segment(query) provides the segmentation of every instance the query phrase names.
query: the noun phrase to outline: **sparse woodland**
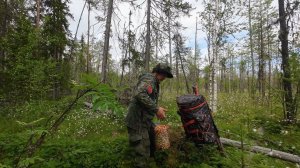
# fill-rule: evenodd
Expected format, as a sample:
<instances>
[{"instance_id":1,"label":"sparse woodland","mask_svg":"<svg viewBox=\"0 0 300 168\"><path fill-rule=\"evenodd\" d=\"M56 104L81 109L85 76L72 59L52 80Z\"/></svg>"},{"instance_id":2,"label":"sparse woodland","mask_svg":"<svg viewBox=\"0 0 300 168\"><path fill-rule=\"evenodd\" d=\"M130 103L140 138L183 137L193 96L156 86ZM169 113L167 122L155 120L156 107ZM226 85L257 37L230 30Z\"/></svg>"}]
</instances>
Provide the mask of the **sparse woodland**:
<instances>
[{"instance_id":1,"label":"sparse woodland","mask_svg":"<svg viewBox=\"0 0 300 168\"><path fill-rule=\"evenodd\" d=\"M127 107L139 76L145 72L151 72L153 66L160 62L168 64L172 69L175 78L162 82L158 104L168 109L166 120L154 122L170 125L170 149L157 152L157 156L150 167L244 167L300 167L300 161L296 163L273 158L262 154L250 152L247 147L256 145L300 156L300 0L294 0L66 0L0 0L0 168L21 167L132 167L132 158L129 154L127 131L124 123ZM181 121L177 112L176 97L185 94L192 94L192 86L197 86L201 94L205 96L212 111L220 136L240 142L242 147L225 146L226 157L222 156L213 145L206 145L200 149L195 148L193 144L185 140ZM73 11L70 5L80 1L80 10ZM75 28L71 28L71 22L76 22ZM187 20L193 27L186 26Z\"/></svg>"}]
</instances>

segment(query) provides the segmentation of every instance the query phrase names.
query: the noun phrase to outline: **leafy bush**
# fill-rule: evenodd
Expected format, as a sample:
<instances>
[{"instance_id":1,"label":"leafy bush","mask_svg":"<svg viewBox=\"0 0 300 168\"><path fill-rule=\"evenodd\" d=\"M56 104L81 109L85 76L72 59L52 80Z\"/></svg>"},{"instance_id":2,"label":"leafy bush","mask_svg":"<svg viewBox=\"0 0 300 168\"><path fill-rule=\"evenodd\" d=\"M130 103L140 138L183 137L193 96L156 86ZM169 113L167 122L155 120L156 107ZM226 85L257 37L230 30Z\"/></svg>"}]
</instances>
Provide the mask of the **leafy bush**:
<instances>
[{"instance_id":1,"label":"leafy bush","mask_svg":"<svg viewBox=\"0 0 300 168\"><path fill-rule=\"evenodd\" d=\"M116 90L109 86L109 85L101 83L98 82L98 78L95 75L91 74L82 74L81 81L80 85L75 83L75 88L84 90L92 88L92 90L85 96L91 96L91 100L93 105L93 110L97 110L108 113L115 117L122 118L124 117L124 109L117 100L116 94Z\"/></svg>"}]
</instances>

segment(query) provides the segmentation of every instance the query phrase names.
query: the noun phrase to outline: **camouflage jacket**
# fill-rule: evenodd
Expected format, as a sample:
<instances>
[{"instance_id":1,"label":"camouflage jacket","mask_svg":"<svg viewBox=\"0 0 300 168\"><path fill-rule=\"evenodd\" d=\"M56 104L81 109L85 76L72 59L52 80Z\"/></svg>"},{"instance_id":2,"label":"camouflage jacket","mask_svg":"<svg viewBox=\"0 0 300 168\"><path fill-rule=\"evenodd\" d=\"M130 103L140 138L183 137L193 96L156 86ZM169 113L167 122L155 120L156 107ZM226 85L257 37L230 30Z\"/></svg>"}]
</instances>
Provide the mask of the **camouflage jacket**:
<instances>
[{"instance_id":1,"label":"camouflage jacket","mask_svg":"<svg viewBox=\"0 0 300 168\"><path fill-rule=\"evenodd\" d=\"M141 127L145 127L149 128L150 127L152 123L152 119L153 119L158 109L157 104L158 97L159 93L159 82L152 73L145 73L139 77L139 80L128 109L128 113L126 117L126 125L131 128L136 130L140 130Z\"/></svg>"}]
</instances>

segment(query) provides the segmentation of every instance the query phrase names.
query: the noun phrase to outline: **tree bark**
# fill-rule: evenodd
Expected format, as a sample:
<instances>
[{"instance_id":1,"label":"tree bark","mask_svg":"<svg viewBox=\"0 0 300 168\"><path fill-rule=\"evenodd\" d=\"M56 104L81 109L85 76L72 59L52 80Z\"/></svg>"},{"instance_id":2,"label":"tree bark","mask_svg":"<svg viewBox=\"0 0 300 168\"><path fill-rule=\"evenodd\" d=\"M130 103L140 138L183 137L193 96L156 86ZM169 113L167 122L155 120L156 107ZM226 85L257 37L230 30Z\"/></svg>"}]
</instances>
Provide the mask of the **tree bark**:
<instances>
[{"instance_id":1,"label":"tree bark","mask_svg":"<svg viewBox=\"0 0 300 168\"><path fill-rule=\"evenodd\" d=\"M149 72L150 68L149 69L149 65L151 54L150 56L151 43L150 32L151 34L150 26L151 22L150 24L151 8L151 0L147 0L147 20L146 22L147 26L146 39L146 43L145 60L145 71Z\"/></svg>"},{"instance_id":2,"label":"tree bark","mask_svg":"<svg viewBox=\"0 0 300 168\"><path fill-rule=\"evenodd\" d=\"M104 47L103 52L102 70L101 75L101 79L103 83L106 83L107 81L107 68L108 58L109 50L109 46L111 23L113 8L113 0L109 0L108 7L106 22L105 35Z\"/></svg>"},{"instance_id":3,"label":"tree bark","mask_svg":"<svg viewBox=\"0 0 300 168\"><path fill-rule=\"evenodd\" d=\"M168 33L169 47L169 64L172 69L172 47L171 32L171 23L170 25L171 19L170 17L171 13L170 4L170 0L167 2L169 3L168 10L169 10L168 13Z\"/></svg>"},{"instance_id":4,"label":"tree bark","mask_svg":"<svg viewBox=\"0 0 300 168\"><path fill-rule=\"evenodd\" d=\"M225 82L226 76L226 59L224 58L220 61L221 67L221 75L220 86L220 90L221 92L225 92L226 84L226 80Z\"/></svg>"},{"instance_id":5,"label":"tree bark","mask_svg":"<svg viewBox=\"0 0 300 168\"><path fill-rule=\"evenodd\" d=\"M240 78L239 76L240 80L239 78L240 83L239 84L239 88L241 93L244 92L244 84L245 74L244 76L245 72L245 66L242 56L241 55L240 61L241 59L240 65L240 69L239 70L240 76L239 74Z\"/></svg>"},{"instance_id":6,"label":"tree bark","mask_svg":"<svg viewBox=\"0 0 300 168\"><path fill-rule=\"evenodd\" d=\"M264 41L263 30L263 26L262 19L263 21L262 14L262 5L260 0L260 3L260 35L260 46L259 63L258 80L259 87L259 91L261 95L262 98L266 97L265 96L265 63L264 56L265 58L264 49Z\"/></svg>"},{"instance_id":7,"label":"tree bark","mask_svg":"<svg viewBox=\"0 0 300 168\"><path fill-rule=\"evenodd\" d=\"M122 62L125 60L129 62L127 59L128 58L127 55L128 54L130 53L130 37L131 31L130 27L131 23L131 14L132 14L130 10L129 15L128 29L127 40L127 46L125 40L125 34L126 34L124 31L123 39L123 50L125 50L124 60L123 58L121 64L122 68L122 70L120 82L120 86L122 86L124 78L125 65L124 63L126 62ZM124 25L124 29L125 31L125 23Z\"/></svg>"},{"instance_id":8,"label":"tree bark","mask_svg":"<svg viewBox=\"0 0 300 168\"><path fill-rule=\"evenodd\" d=\"M195 79L193 80L195 80L193 85L197 85L198 78L198 74L197 59L198 55L197 50L198 48L197 43L198 23L197 24L198 20L196 16L196 24L195 28L196 26L195 35L195 44L194 59L194 67L195 65L194 74L195 76L194 77Z\"/></svg>"},{"instance_id":9,"label":"tree bark","mask_svg":"<svg viewBox=\"0 0 300 168\"><path fill-rule=\"evenodd\" d=\"M36 0L37 13L36 16L36 28L39 29L40 25L40 14L41 4L41 0Z\"/></svg>"},{"instance_id":10,"label":"tree bark","mask_svg":"<svg viewBox=\"0 0 300 168\"><path fill-rule=\"evenodd\" d=\"M209 87L208 85L208 92L210 96L209 97L209 103L212 104L212 98L213 98L211 94L212 92L212 54L211 50L212 46L212 31L211 16L211 12L209 12L208 28L207 39L207 43L208 47L207 48L208 56L209 66L208 81L209 79L208 83Z\"/></svg>"},{"instance_id":11,"label":"tree bark","mask_svg":"<svg viewBox=\"0 0 300 168\"><path fill-rule=\"evenodd\" d=\"M118 85L122 86L123 82L124 74L125 67L124 63L126 59L127 55L127 47L125 43L125 31L123 34L122 47L123 45L122 49L123 51L121 61L121 65L122 69L121 71L120 84ZM125 29L125 23L123 29L124 31Z\"/></svg>"},{"instance_id":12,"label":"tree bark","mask_svg":"<svg viewBox=\"0 0 300 168\"><path fill-rule=\"evenodd\" d=\"M172 65L173 67L172 52L172 47L171 32L171 9L170 5L171 7L170 2L171 4L170 0L168 0L168 24L167 22L168 28L168 32L169 48L169 65L172 69L173 68ZM173 83L170 79L169 81L169 91L171 91L173 84Z\"/></svg>"},{"instance_id":13,"label":"tree bark","mask_svg":"<svg viewBox=\"0 0 300 168\"><path fill-rule=\"evenodd\" d=\"M1 26L2 28L2 30L0 30L0 37L2 38L6 33L7 29L8 13L8 1L6 0L4 2L0 2L3 3L3 7L4 7L3 11L3 15L1 16L0 17L4 17L2 18L3 20L1 24L3 25ZM4 71L5 67L5 52L6 51L2 50L0 52L0 69L3 69Z\"/></svg>"},{"instance_id":14,"label":"tree bark","mask_svg":"<svg viewBox=\"0 0 300 168\"><path fill-rule=\"evenodd\" d=\"M180 60L181 66L185 80L186 87L187 91L187 93L191 93L190 90L189 84L188 83L188 79L187 79L183 63L183 57L182 59L179 46L178 42L179 44L179 40L181 42L181 38L182 37L178 36L179 39L178 38L177 45L178 55Z\"/></svg>"},{"instance_id":15,"label":"tree bark","mask_svg":"<svg viewBox=\"0 0 300 168\"><path fill-rule=\"evenodd\" d=\"M132 42L133 41L132 37L133 38L131 34L131 22L132 24L131 19L132 13L130 10L129 17L129 28L128 43L128 50L127 48L128 52L128 57L127 57L129 61L131 58ZM129 69L128 75L130 81L132 76L131 73L131 63L132 62L128 61L128 71Z\"/></svg>"},{"instance_id":16,"label":"tree bark","mask_svg":"<svg viewBox=\"0 0 300 168\"><path fill-rule=\"evenodd\" d=\"M280 31L279 38L281 42L281 52L282 60L283 78L282 83L283 81L284 97L284 104L286 108L286 118L288 122L294 122L296 117L295 114L293 102L292 88L291 81L290 82L291 75L289 61L288 37L288 35L289 34L286 20L285 4L284 0L278 0L279 9L280 27Z\"/></svg>"},{"instance_id":17,"label":"tree bark","mask_svg":"<svg viewBox=\"0 0 300 168\"><path fill-rule=\"evenodd\" d=\"M155 51L156 49L155 54L155 61L159 60L158 59L158 41L159 41L158 37L159 35L157 30L155 33Z\"/></svg>"},{"instance_id":18,"label":"tree bark","mask_svg":"<svg viewBox=\"0 0 300 168\"><path fill-rule=\"evenodd\" d=\"M217 111L217 86L218 88L217 83L217 78L218 54L218 36L219 26L218 22L219 6L219 0L217 0L215 3L216 9L215 11L213 33L213 50L212 67L212 90L211 94L212 98L211 107L212 107L212 111L215 112Z\"/></svg>"},{"instance_id":19,"label":"tree bark","mask_svg":"<svg viewBox=\"0 0 300 168\"><path fill-rule=\"evenodd\" d=\"M180 79L179 70L179 66L178 55L174 55L176 56L175 59L176 63L175 61L176 67L175 65L176 71L177 85L177 90L176 88L177 92L178 95L180 88Z\"/></svg>"},{"instance_id":20,"label":"tree bark","mask_svg":"<svg viewBox=\"0 0 300 168\"><path fill-rule=\"evenodd\" d=\"M271 112L272 114L272 108L271 93L271 88L272 84L271 79L272 71L271 73L272 67L272 63L271 65L272 58L271 53L270 49L271 51L271 42L270 37L270 33L268 30L267 35L268 43L267 47L268 53L268 105L269 109ZM267 13L267 25L270 19L269 16L269 10ZM268 10L270 6L268 4Z\"/></svg>"},{"instance_id":21,"label":"tree bark","mask_svg":"<svg viewBox=\"0 0 300 168\"><path fill-rule=\"evenodd\" d=\"M250 46L251 63L252 76L251 83L250 92L252 96L253 97L255 93L255 65L254 58L253 41L253 34L252 29L251 8L251 0L249 0L248 3L248 16L249 30Z\"/></svg>"},{"instance_id":22,"label":"tree bark","mask_svg":"<svg viewBox=\"0 0 300 168\"><path fill-rule=\"evenodd\" d=\"M86 68L86 72L89 73L90 57L90 13L91 9L90 0L88 0L88 26L87 41L87 53Z\"/></svg>"},{"instance_id":23,"label":"tree bark","mask_svg":"<svg viewBox=\"0 0 300 168\"><path fill-rule=\"evenodd\" d=\"M229 47L228 52L228 56L230 59L230 73L229 78L230 76L228 88L229 92L230 93L234 91L234 83L233 85L234 79L234 73L233 60L234 60L232 52L231 54L231 49Z\"/></svg>"}]
</instances>

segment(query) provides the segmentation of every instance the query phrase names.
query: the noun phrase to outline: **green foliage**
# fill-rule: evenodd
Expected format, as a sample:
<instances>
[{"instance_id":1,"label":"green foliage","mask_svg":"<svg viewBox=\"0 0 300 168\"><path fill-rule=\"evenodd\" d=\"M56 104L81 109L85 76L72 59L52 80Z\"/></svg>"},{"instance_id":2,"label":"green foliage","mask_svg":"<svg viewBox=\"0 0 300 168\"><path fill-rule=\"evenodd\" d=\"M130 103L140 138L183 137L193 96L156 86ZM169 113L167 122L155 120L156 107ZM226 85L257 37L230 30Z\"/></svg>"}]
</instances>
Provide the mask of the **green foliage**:
<instances>
[{"instance_id":1,"label":"green foliage","mask_svg":"<svg viewBox=\"0 0 300 168\"><path fill-rule=\"evenodd\" d=\"M15 2L8 2L9 5L17 5L18 9L14 9L17 14L12 15L13 24L8 24L8 29L4 37L0 39L0 48L3 53L5 53L5 60L0 60L4 68L0 68L1 82L0 93L2 98L9 102L21 102L33 100L49 98L52 87L56 92L66 92L70 87L69 83L71 67L70 63L65 54L65 48L68 43L68 24L67 20L68 10L67 1L45 1L45 10L44 23L40 29L36 29L35 25L29 16L29 12L23 1L17 1ZM54 97L55 98L59 97L57 93Z\"/></svg>"},{"instance_id":2,"label":"green foliage","mask_svg":"<svg viewBox=\"0 0 300 168\"><path fill-rule=\"evenodd\" d=\"M129 57L129 61L133 62L134 65L138 68L142 67L144 62L143 61L141 58L141 53L135 49L134 48L130 48L130 51L132 55L130 59Z\"/></svg>"},{"instance_id":3,"label":"green foliage","mask_svg":"<svg viewBox=\"0 0 300 168\"><path fill-rule=\"evenodd\" d=\"M0 163L0 168L11 168L11 167Z\"/></svg>"},{"instance_id":4,"label":"green foliage","mask_svg":"<svg viewBox=\"0 0 300 168\"><path fill-rule=\"evenodd\" d=\"M292 53L290 59L290 67L291 71L292 81L296 82L300 81L300 55L296 53Z\"/></svg>"},{"instance_id":5,"label":"green foliage","mask_svg":"<svg viewBox=\"0 0 300 168\"><path fill-rule=\"evenodd\" d=\"M82 104L84 100L78 102L73 112L69 115L61 126L57 133L46 139L46 142L33 157L22 159L20 163L34 167L132 167L132 158L128 146L126 128L121 118L112 117L109 113L102 110L98 110L94 111L83 108ZM265 111L265 107L260 105L253 106L247 95L236 96L220 94L220 110L215 116L215 120L222 136L228 137L239 141L242 125L244 141L248 143L252 143L297 154L297 151L300 147L298 141L300 136L298 127L285 126L278 122L276 117L270 117ZM208 145L198 148L192 143L185 140L180 119L176 113L177 109L174 96L170 93L166 96L160 104L170 110L167 112L168 120L160 122L171 126L170 135L172 144L170 149L163 151L158 151L156 160L157 164L152 167L182 167L186 168L195 167L241 167L241 158L243 155L245 167L267 167L271 165L275 167L292 167L295 165L280 160L257 154L250 153L231 147L225 147L226 157L221 157L215 146ZM67 98L60 101L54 101L34 102L15 107L16 109L4 110L7 114L0 118L0 152L1 150L0 160L1 164L7 167L12 166L14 159L23 149L28 139L29 135L28 129L32 129L36 134L40 134L43 130L40 124L47 122L42 118L47 118L51 115L59 114L71 98ZM86 98L88 99L96 95L102 97L103 101L113 101L112 97L113 91L107 86L99 85L97 78L92 75L83 75L80 89L89 88L94 86L98 89ZM261 126L263 134L258 131L253 131L254 129L258 130ZM15 123L20 120L21 125ZM275 116L280 115L274 111ZM231 107L233 103L237 107Z\"/></svg>"},{"instance_id":6,"label":"green foliage","mask_svg":"<svg viewBox=\"0 0 300 168\"><path fill-rule=\"evenodd\" d=\"M86 89L91 89L93 90L86 94L86 96L90 96L92 101L93 106L93 110L98 110L104 112L111 112L111 115L113 115L117 117L123 117L124 112L124 108L119 104L116 97L115 90L110 87L109 85L100 83L99 84L97 76L91 74L82 74L81 81L82 79L82 83L78 84L75 83L76 88L79 89L85 90Z\"/></svg>"},{"instance_id":7,"label":"green foliage","mask_svg":"<svg viewBox=\"0 0 300 168\"><path fill-rule=\"evenodd\" d=\"M19 164L20 167L29 167L27 166L36 167L120 167L127 162L122 159L125 151L126 151L126 139L120 138L114 140L108 143L108 142L102 140L96 141L87 141L67 140L68 137L61 139L56 139L52 140L43 147L37 154L38 155L31 158L26 158L22 160ZM18 146L20 139L16 142L17 136L7 136L6 139L9 140L14 140L12 141L7 141L7 145L0 143L1 150L4 152L0 159L1 163L7 165L12 165L11 160L5 159L6 157L19 155L17 150L22 146ZM0 142L3 142L5 137L0 137ZM23 138L23 144L25 141Z\"/></svg>"},{"instance_id":8,"label":"green foliage","mask_svg":"<svg viewBox=\"0 0 300 168\"><path fill-rule=\"evenodd\" d=\"M125 150L126 146L124 142L124 136L120 134L116 127L123 129L118 119L105 115L107 113L96 113L92 111L85 111L77 108L82 106L82 101L78 101L79 105L75 109L62 125L57 134L52 136L55 139L48 137L47 143L39 151L36 155L30 158L22 158L19 164L22 167L26 167L30 166L37 167L91 167L118 167L115 165L121 165L124 163L118 163L123 154L121 151ZM69 99L65 99L59 102L53 102L47 101L19 106L14 109L7 110L1 108L1 113L3 109L7 113L4 119L9 121L0 126L0 130L4 128L6 131L1 131L0 138L0 150L2 154L0 156L0 162L6 165L13 165L14 158L23 150L28 140L28 137L34 134L34 138L38 137L41 133L45 132L44 125L48 122L49 116L53 115L55 118L55 113L61 113L63 108L64 110ZM86 138L89 137L94 138L90 141L83 140L78 143L78 138ZM99 142L93 140L101 137L103 137L103 141ZM14 112L23 110L17 115L12 115ZM95 84L90 78L86 77L86 79ZM37 113L34 111L43 111L44 113ZM113 143L106 143L109 141L113 141ZM120 140L115 141L115 137ZM12 127L18 127L13 130ZM10 133L14 131L14 135ZM36 116L33 114L39 114ZM1 118L1 123L3 123ZM90 157L92 155L95 157Z\"/></svg>"},{"instance_id":9,"label":"green foliage","mask_svg":"<svg viewBox=\"0 0 300 168\"><path fill-rule=\"evenodd\" d=\"M44 162L35 165L34 167L120 167L124 161L120 160L125 149L124 143L124 139L118 139L111 142L112 143L107 143L102 141L94 142L84 141L80 142L72 141L67 142L65 141L60 141L61 143L52 144L48 144L44 150L40 152L42 157L47 158ZM62 155L58 154L62 152Z\"/></svg>"},{"instance_id":10,"label":"green foliage","mask_svg":"<svg viewBox=\"0 0 300 168\"><path fill-rule=\"evenodd\" d=\"M0 73L4 75L4 81L5 85L1 85L0 89L0 93L8 100L13 101L21 101L34 99L41 98L45 98L49 89L51 85L51 77L51 71L54 67L54 63L50 60L39 58L36 55L38 47L38 39L39 33L35 31L28 18L22 15L17 19L15 27L10 27L8 32L4 38L0 42L4 47L5 51L7 54L7 59L5 65L7 68L2 70Z\"/></svg>"},{"instance_id":11,"label":"green foliage","mask_svg":"<svg viewBox=\"0 0 300 168\"><path fill-rule=\"evenodd\" d=\"M27 158L23 160L19 163L19 167L28 167L32 165L38 163L36 162L41 162L45 160L37 156L32 158Z\"/></svg>"}]
</instances>

